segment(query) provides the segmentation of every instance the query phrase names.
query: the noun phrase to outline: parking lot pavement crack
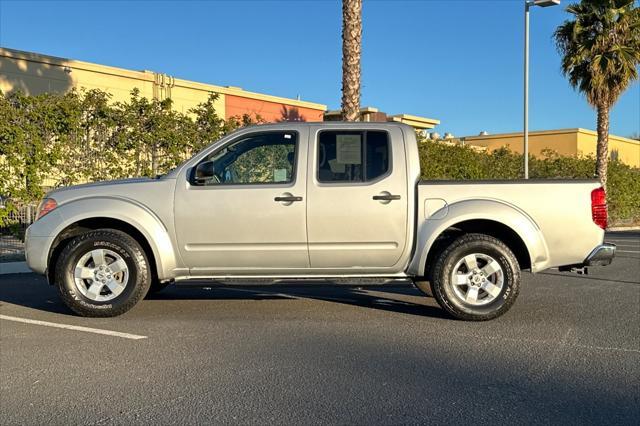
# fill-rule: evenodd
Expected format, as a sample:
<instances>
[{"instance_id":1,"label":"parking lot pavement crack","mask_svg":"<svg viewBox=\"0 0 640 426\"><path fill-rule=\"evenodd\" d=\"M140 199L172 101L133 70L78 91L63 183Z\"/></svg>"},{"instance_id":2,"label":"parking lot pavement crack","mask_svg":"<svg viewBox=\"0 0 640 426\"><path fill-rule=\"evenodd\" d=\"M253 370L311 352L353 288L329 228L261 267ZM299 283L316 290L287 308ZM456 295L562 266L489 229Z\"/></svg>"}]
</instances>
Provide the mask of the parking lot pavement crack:
<instances>
[{"instance_id":1,"label":"parking lot pavement crack","mask_svg":"<svg viewBox=\"0 0 640 426\"><path fill-rule=\"evenodd\" d=\"M165 407L171 405L173 405L181 401L201 396L205 396L209 394L213 394L216 390L201 392L196 392L175 397L164 400L151 404L144 405L134 409L120 412L116 415L104 417L92 423L87 423L90 425L95 425L104 424L114 420L122 420L122 417L145 412L161 406Z\"/></svg>"},{"instance_id":2,"label":"parking lot pavement crack","mask_svg":"<svg viewBox=\"0 0 640 426\"><path fill-rule=\"evenodd\" d=\"M184 399L191 395L182 395L177 397L146 405L134 409L120 412L116 415L112 416L104 417L92 423L87 423L90 425L94 425L103 424L108 422L122 417L128 415L141 412L161 406L175 403Z\"/></svg>"},{"instance_id":3,"label":"parking lot pavement crack","mask_svg":"<svg viewBox=\"0 0 640 426\"><path fill-rule=\"evenodd\" d=\"M569 342L569 335L574 331L570 328L559 342L553 340L531 339L514 338L502 336L479 336L475 334L457 333L449 333L449 337L455 337L466 340L471 338L494 342L498 342L524 344L532 344L542 346L561 346L567 349L580 349L601 351L610 352L628 352L640 354L640 348L630 348L610 346L604 346L588 345Z\"/></svg>"},{"instance_id":4,"label":"parking lot pavement crack","mask_svg":"<svg viewBox=\"0 0 640 426\"><path fill-rule=\"evenodd\" d=\"M545 376L555 367L562 357L562 356L566 354L570 335L573 331L573 329L569 328L564 335L560 341L557 345L552 355L551 359L547 365L546 369L544 372Z\"/></svg>"}]
</instances>

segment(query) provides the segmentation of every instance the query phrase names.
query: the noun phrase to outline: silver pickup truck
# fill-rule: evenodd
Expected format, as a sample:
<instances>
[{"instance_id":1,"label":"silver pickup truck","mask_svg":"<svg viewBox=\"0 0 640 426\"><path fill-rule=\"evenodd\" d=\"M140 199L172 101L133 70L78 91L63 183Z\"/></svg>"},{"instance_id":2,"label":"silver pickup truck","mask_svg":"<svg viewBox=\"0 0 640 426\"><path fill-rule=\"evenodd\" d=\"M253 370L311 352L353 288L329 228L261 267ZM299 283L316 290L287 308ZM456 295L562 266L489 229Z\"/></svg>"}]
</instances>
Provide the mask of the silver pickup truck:
<instances>
[{"instance_id":1,"label":"silver pickup truck","mask_svg":"<svg viewBox=\"0 0 640 426\"><path fill-rule=\"evenodd\" d=\"M162 177L85 184L51 191L41 203L37 220L27 230L26 253L28 266L57 286L64 301L74 312L86 316L116 316L129 310L150 292L162 290L169 283L208 279L231 283L252 280L336 280L411 279L422 291L432 294L451 316L466 320L488 320L507 312L518 296L521 270L536 272L555 267L567 269L612 263L616 246L603 242L607 219L605 193L597 181L513 181L421 182L418 146L413 128L396 123L285 123L244 128L221 139Z\"/></svg>"}]
</instances>

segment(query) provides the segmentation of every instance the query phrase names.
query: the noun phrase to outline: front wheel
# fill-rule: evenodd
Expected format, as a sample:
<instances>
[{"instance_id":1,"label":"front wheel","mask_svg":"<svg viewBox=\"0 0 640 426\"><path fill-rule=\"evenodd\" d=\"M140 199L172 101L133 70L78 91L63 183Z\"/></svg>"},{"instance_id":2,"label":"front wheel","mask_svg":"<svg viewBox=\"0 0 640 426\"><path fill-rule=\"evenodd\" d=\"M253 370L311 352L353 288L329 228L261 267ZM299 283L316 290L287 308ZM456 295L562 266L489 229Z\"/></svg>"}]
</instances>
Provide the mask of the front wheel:
<instances>
[{"instance_id":1,"label":"front wheel","mask_svg":"<svg viewBox=\"0 0 640 426\"><path fill-rule=\"evenodd\" d=\"M500 240L484 234L466 234L456 239L437 256L434 265L431 285L434 296L443 309L458 319L476 321L489 320L500 316L509 310L517 298L520 286L520 269L516 258L510 249Z\"/></svg>"},{"instance_id":2,"label":"front wheel","mask_svg":"<svg viewBox=\"0 0 640 426\"><path fill-rule=\"evenodd\" d=\"M149 265L145 252L137 241L127 234L118 230L110 229L98 229L75 237L63 249L56 265L55 278L61 298L68 307L79 315L89 317L111 317L123 314L129 310L145 297L151 284Z\"/></svg>"}]
</instances>

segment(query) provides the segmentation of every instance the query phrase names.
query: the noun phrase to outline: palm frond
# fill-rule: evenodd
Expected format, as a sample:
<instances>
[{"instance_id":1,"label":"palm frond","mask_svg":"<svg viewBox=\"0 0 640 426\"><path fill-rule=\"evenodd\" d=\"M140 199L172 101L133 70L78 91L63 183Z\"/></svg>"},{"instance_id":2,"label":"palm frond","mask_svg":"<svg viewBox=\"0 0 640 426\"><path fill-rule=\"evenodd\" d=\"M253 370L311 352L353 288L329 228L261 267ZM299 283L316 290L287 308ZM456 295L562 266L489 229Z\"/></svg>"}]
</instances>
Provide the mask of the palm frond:
<instances>
[{"instance_id":1,"label":"palm frond","mask_svg":"<svg viewBox=\"0 0 640 426\"><path fill-rule=\"evenodd\" d=\"M581 2L569 5L566 9L574 18L562 23L554 33L556 47L562 56L561 64L563 73L568 79L571 85L585 95L589 103L594 106L601 105L611 106L631 83L638 78L638 67L640 63L640 9L636 7L633 0L582 0Z\"/></svg>"}]
</instances>

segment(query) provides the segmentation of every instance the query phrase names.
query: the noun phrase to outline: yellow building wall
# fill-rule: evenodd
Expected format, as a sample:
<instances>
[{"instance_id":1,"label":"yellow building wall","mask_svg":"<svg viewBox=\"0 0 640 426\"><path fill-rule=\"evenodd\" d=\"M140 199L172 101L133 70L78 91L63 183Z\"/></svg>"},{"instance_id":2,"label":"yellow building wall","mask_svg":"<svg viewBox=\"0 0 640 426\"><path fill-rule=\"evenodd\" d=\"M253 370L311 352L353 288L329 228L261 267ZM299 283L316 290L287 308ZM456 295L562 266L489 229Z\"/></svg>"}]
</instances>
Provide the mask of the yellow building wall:
<instances>
[{"instance_id":1,"label":"yellow building wall","mask_svg":"<svg viewBox=\"0 0 640 426\"><path fill-rule=\"evenodd\" d=\"M595 131L577 128L569 129L529 132L529 153L535 156L540 156L545 149L551 149L562 155L595 155L596 151L597 135ZM510 133L481 136L472 136L464 138L466 144L483 147L490 151L503 147L507 147L514 152L523 154L523 133ZM609 135L609 152L618 158L622 162L634 167L640 167L640 141L629 139L614 135Z\"/></svg>"},{"instance_id":2,"label":"yellow building wall","mask_svg":"<svg viewBox=\"0 0 640 426\"><path fill-rule=\"evenodd\" d=\"M140 91L140 95L149 99L163 99L170 97L173 101L173 109L186 113L189 109L206 100L211 92L216 92L217 87L184 81L177 87L175 78L150 71L134 71L84 62L7 49L0 49L0 89L5 93L20 90L29 95L35 95L45 92L54 92L63 93L73 89L98 89L111 93L113 102L129 101L131 92L135 87ZM225 111L224 93L220 95L215 104L216 110L220 116L224 117Z\"/></svg>"},{"instance_id":3,"label":"yellow building wall","mask_svg":"<svg viewBox=\"0 0 640 426\"><path fill-rule=\"evenodd\" d=\"M529 135L529 151L531 155L538 156L546 149L551 149L563 155L573 155L577 154L577 137L575 132L531 132ZM508 147L511 151L522 154L524 150L524 139L522 133L511 133L509 134L500 134L481 136L465 137L465 143L478 146L482 146L491 151L503 147Z\"/></svg>"},{"instance_id":4,"label":"yellow building wall","mask_svg":"<svg viewBox=\"0 0 640 426\"><path fill-rule=\"evenodd\" d=\"M610 157L616 158L621 162L634 167L640 167L640 141L635 140L613 135L609 135L609 140L608 144ZM596 155L597 137L597 133L593 131L584 129L579 129L578 136L578 153L582 155Z\"/></svg>"},{"instance_id":5,"label":"yellow building wall","mask_svg":"<svg viewBox=\"0 0 640 426\"><path fill-rule=\"evenodd\" d=\"M218 98L214 105L219 116L226 119L225 98L226 94L257 100L281 104L290 107L299 107L324 112L327 105L252 92L236 87L213 85L175 78L165 74L149 71L136 71L11 49L0 48L0 89L5 93L20 90L29 95L35 95L46 92L64 93L72 89L99 89L110 93L114 102L119 101L123 102L130 99L130 92L135 88L139 89L141 96L151 99L172 99L174 109L180 112L187 113L190 109L207 100L211 93L218 93Z\"/></svg>"}]
</instances>

